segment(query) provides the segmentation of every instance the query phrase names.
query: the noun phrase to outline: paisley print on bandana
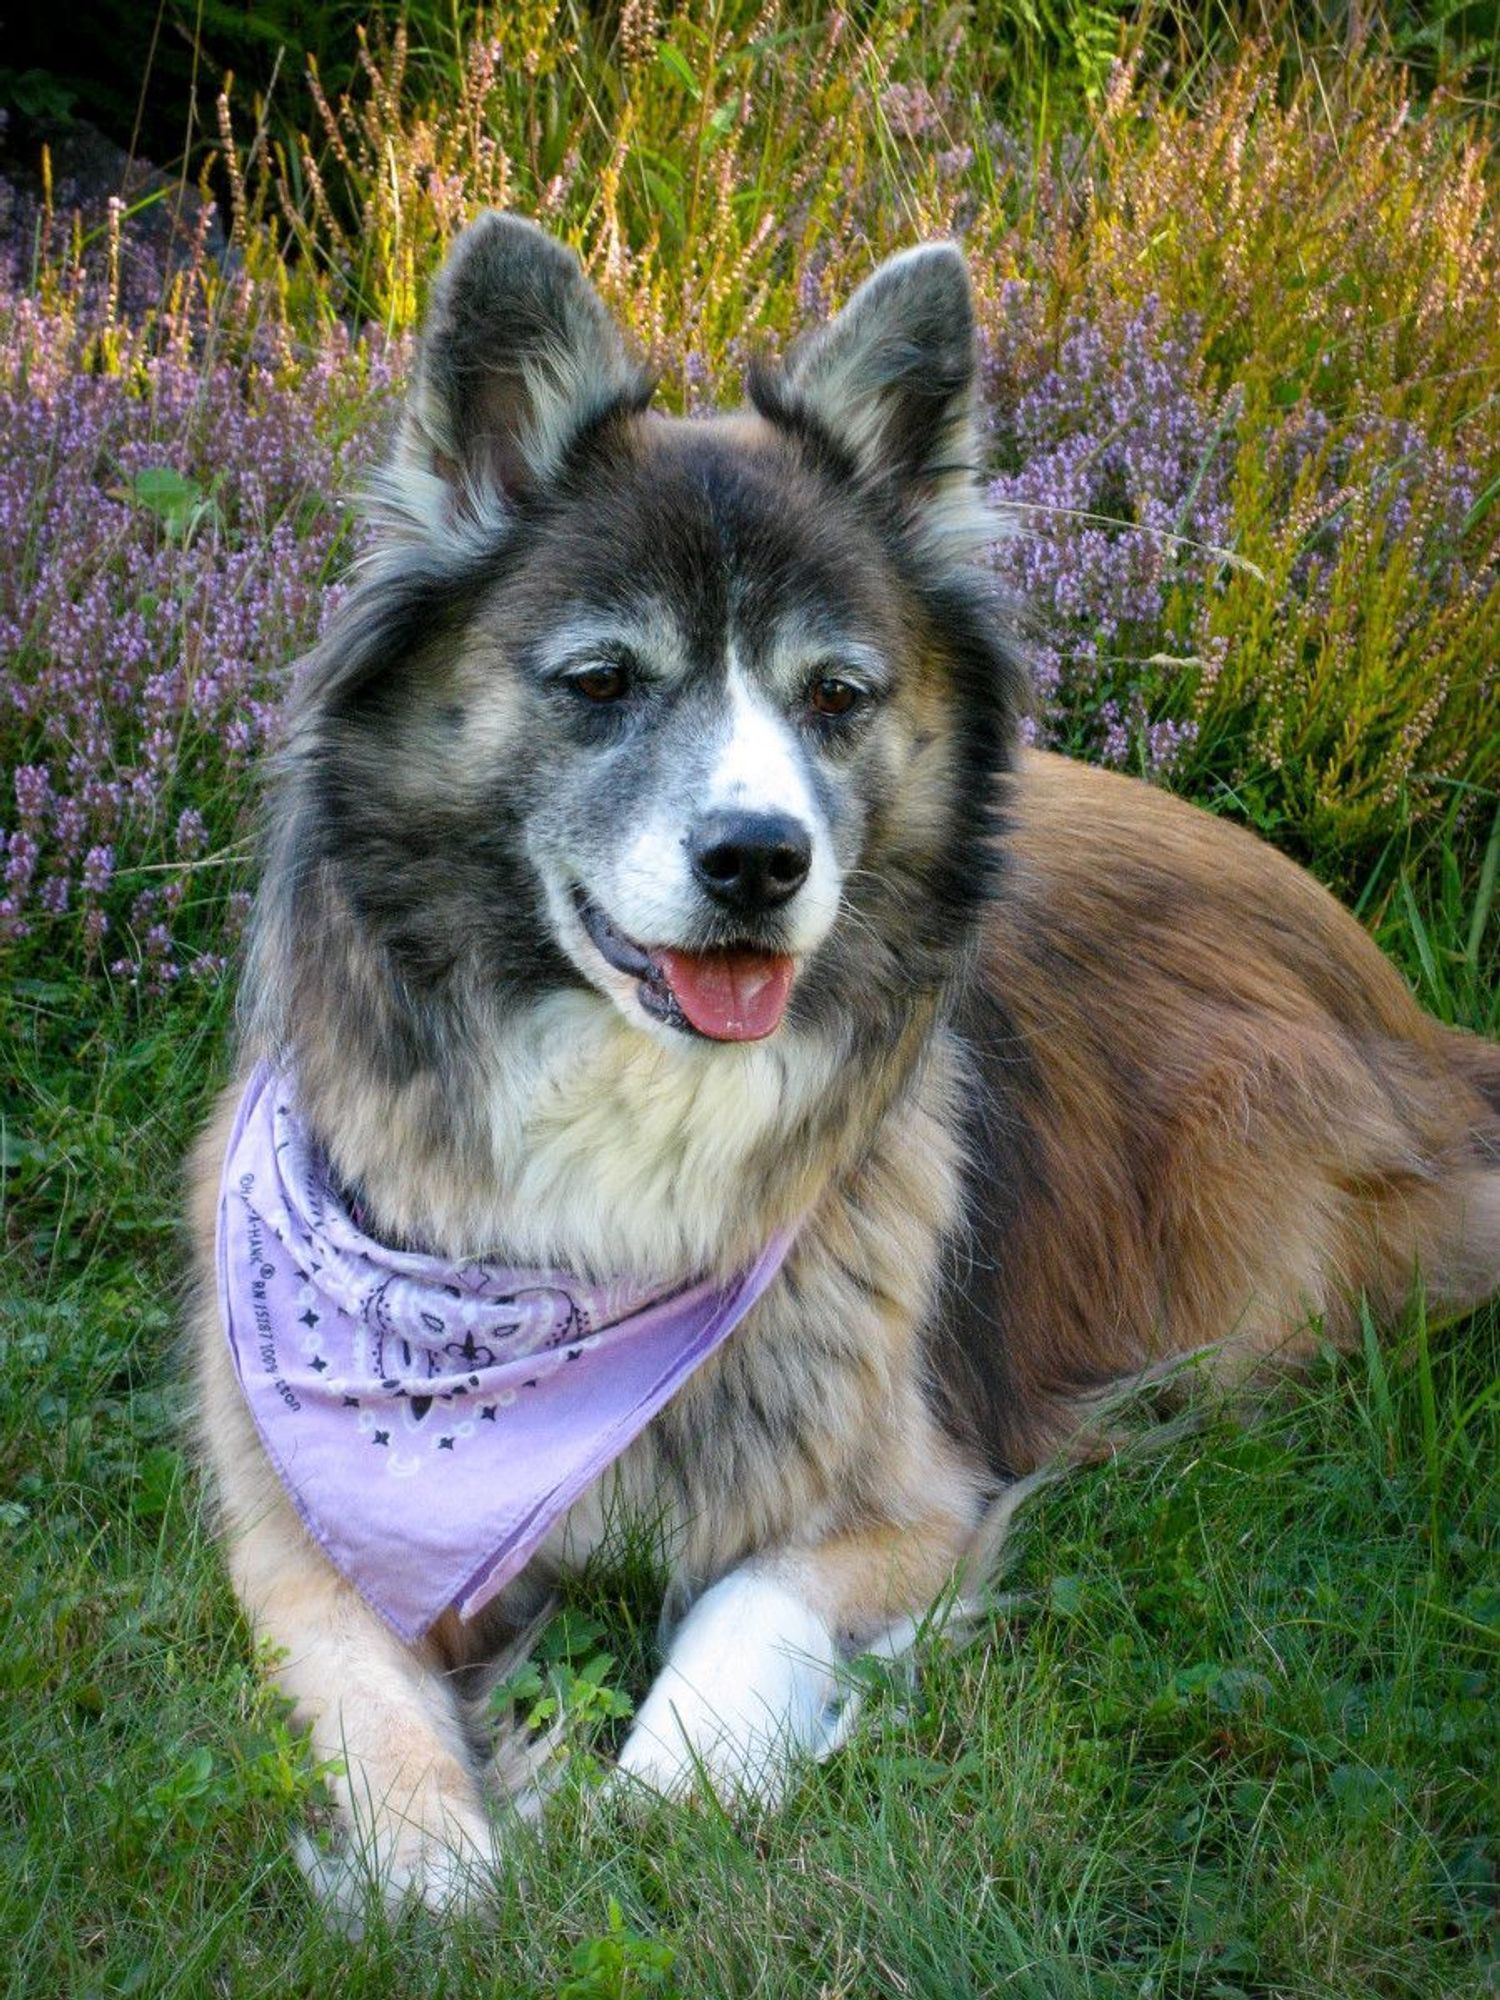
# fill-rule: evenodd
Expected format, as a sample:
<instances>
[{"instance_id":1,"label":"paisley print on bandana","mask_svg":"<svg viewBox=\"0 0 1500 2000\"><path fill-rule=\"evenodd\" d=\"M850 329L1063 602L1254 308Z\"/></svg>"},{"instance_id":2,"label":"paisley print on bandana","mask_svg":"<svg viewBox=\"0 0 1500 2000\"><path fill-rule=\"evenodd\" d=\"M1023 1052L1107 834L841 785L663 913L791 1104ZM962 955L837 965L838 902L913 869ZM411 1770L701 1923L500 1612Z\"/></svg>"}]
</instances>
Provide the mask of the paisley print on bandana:
<instances>
[{"instance_id":1,"label":"paisley print on bandana","mask_svg":"<svg viewBox=\"0 0 1500 2000\"><path fill-rule=\"evenodd\" d=\"M450 1606L471 1618L522 1568L554 1524L747 1314L782 1266L793 1232L780 1233L751 1268L727 1282L668 1287L585 1283L565 1273L443 1259L384 1246L365 1234L298 1118L290 1080L262 1064L248 1079L226 1156L218 1209L217 1270L221 1314L240 1381L268 1452L310 1532L375 1611L410 1642Z\"/></svg>"}]
</instances>

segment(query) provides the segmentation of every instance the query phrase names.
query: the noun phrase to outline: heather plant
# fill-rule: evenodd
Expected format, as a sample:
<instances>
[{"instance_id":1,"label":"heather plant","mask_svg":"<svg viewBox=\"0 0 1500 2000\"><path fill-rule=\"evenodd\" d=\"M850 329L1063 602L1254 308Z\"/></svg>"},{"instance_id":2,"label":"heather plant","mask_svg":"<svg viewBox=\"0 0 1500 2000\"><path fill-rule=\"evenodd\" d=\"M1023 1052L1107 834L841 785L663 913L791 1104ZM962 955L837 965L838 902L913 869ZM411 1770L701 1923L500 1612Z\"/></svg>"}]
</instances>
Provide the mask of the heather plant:
<instances>
[{"instance_id":1,"label":"heather plant","mask_svg":"<svg viewBox=\"0 0 1500 2000\"><path fill-rule=\"evenodd\" d=\"M913 5L882 5L858 22L843 10L732 0L665 13L650 0L628 0L610 37L563 0L531 0L528 6L478 14L448 94L409 103L407 38L400 29L380 51L361 43L362 87L332 102L317 92L321 123L289 153L254 144L236 178L236 236L246 241L258 222L272 222L325 279L324 297L398 328L418 319L427 280L462 222L479 206L519 207L578 244L601 288L644 347L667 362L679 388L715 384L743 358L742 335L785 336L804 314L797 281L808 265L837 285L885 249L955 225L961 196L953 183L973 163L973 147L947 143L943 132L957 111L952 84L903 81L924 12ZM228 134L234 121L227 98L220 110ZM944 71L958 59L954 35Z\"/></svg>"},{"instance_id":2,"label":"heather plant","mask_svg":"<svg viewBox=\"0 0 1500 2000\"><path fill-rule=\"evenodd\" d=\"M1063 327L1056 359L1040 364L1023 288L1013 281L1002 292L991 350L995 455L1007 469L992 482L989 496L1012 530L997 552L998 567L1019 606L1035 607L1033 654L1038 711L1032 733L1109 764L1167 776L1192 746L1198 730L1185 683L1203 667L1192 653L1191 615L1214 575L1233 563L1230 479L1236 401L1209 388L1192 318L1170 329L1154 297L1126 320L1116 345L1092 322L1078 318Z\"/></svg>"},{"instance_id":3,"label":"heather plant","mask_svg":"<svg viewBox=\"0 0 1500 2000\"><path fill-rule=\"evenodd\" d=\"M274 741L276 708L289 665L311 640L333 599L346 524L339 500L368 458L401 356L389 344L324 328L315 349L294 358L258 328L187 305L130 323L120 312L111 256L96 283L81 262L51 298L0 279L0 422L8 447L0 469L0 727L8 768L0 938L14 960L35 939L40 964L83 964L160 991L181 977L218 977L242 901L250 770Z\"/></svg>"},{"instance_id":4,"label":"heather plant","mask_svg":"<svg viewBox=\"0 0 1500 2000\"><path fill-rule=\"evenodd\" d=\"M522 205L574 239L681 407L734 394L747 356L828 311L877 256L918 234L960 232L977 274L992 409L992 494L1008 524L995 569L1029 626L1037 672L1036 737L1234 803L1350 881L1396 825L1444 814L1454 785L1476 793L1466 840L1482 839L1500 745L1493 653L1500 452L1500 262L1483 141L1404 101L1398 76L1371 68L1276 94L1273 59L1251 50L1199 105L1168 101L1121 69L1087 132L1052 141L999 128L979 115L977 58L907 8L821 16L776 7L625 7L611 39L588 44L573 12L539 1L479 22L447 100L410 102L403 36L362 57L363 90L330 102L312 82L322 128L279 155L263 122L239 152L228 98L221 113L233 195L229 262L153 267L117 210L91 242L46 210L22 219L0 301L0 388L11 449L0 483L4 879L0 949L89 964L159 989L218 969L242 894L251 762L268 744L287 665L316 633L320 601L348 553L340 506L376 444L428 274L467 214L480 203Z\"/></svg>"},{"instance_id":5,"label":"heather plant","mask_svg":"<svg viewBox=\"0 0 1500 2000\"><path fill-rule=\"evenodd\" d=\"M1184 785L1218 784L1335 869L1362 861L1403 813L1441 814L1454 783L1493 790L1500 759L1493 635L1499 610L1500 246L1487 145L1432 106L1416 115L1395 72L1352 67L1331 81L1309 77L1282 102L1266 59L1250 56L1198 110L1119 80L1095 129L1093 157L1049 203L1054 263L1044 311L1103 332L1123 382L1146 315L1167 300L1166 327L1183 352L1163 412L1192 398L1204 455L1176 488L1188 517L1226 494L1221 556L1190 551L1184 592L1141 637L1140 654L1181 655L1184 669L1149 668L1128 695L1143 711L1187 721L1199 747L1180 767ZM1095 485L1094 505L1109 513L1108 488Z\"/></svg>"},{"instance_id":6,"label":"heather plant","mask_svg":"<svg viewBox=\"0 0 1500 2000\"><path fill-rule=\"evenodd\" d=\"M1057 361L1028 381L1008 357L1023 300L1002 300L993 371L1009 378L1011 398L997 397L996 455L1009 469L991 483L992 500L1015 524L996 561L1020 605L1034 608L1038 734L1084 755L1203 791L1215 780L1264 822L1279 825L1328 858L1360 854L1405 813L1434 809L1454 783L1492 780L1500 757L1500 695L1489 663L1500 595L1495 527L1486 528L1476 472L1463 451L1367 400L1332 416L1306 398L1289 408L1270 407L1256 369L1244 363L1216 377L1192 313L1167 326L1153 294L1107 339L1098 321L1077 317L1062 327Z\"/></svg>"}]
</instances>

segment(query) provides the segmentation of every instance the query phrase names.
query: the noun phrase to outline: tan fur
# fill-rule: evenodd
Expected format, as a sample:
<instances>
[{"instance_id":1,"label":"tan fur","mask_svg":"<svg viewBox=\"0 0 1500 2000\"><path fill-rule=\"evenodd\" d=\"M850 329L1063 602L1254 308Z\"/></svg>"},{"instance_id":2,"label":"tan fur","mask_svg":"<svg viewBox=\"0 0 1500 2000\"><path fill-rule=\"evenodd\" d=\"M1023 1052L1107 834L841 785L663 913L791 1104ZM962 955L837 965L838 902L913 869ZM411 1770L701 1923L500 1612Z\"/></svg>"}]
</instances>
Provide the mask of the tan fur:
<instances>
[{"instance_id":1,"label":"tan fur","mask_svg":"<svg viewBox=\"0 0 1500 2000\"><path fill-rule=\"evenodd\" d=\"M1496 1116L1469 1078L1482 1046L1431 1021L1356 921L1306 873L1249 834L1137 782L1047 755L1030 755L1012 785L1011 896L986 941L985 979L1002 995L1038 1072L1046 1190L1034 1190L1016 1228L1012 1359L1019 1390L1010 1457L1018 1470L1034 1463L1067 1431L1075 1386L1229 1338L1225 1366L1306 1347L1312 1323L1337 1341L1350 1336L1361 1291L1382 1315L1398 1310L1419 1270L1433 1304L1455 1309L1476 1303L1500 1281L1500 1177L1478 1149Z\"/></svg>"},{"instance_id":2,"label":"tan fur","mask_svg":"<svg viewBox=\"0 0 1500 2000\"><path fill-rule=\"evenodd\" d=\"M463 1747L460 1706L444 1672L482 1656L528 1616L551 1573L587 1558L614 1517L637 1514L658 1525L672 1556L676 1596L690 1597L736 1562L767 1549L849 1648L933 1597L959 1558L979 1507L980 1479L938 1427L922 1390L919 1344L938 1240L957 1203L957 1161L950 1114L951 1085L939 1050L921 1086L889 1111L858 1169L818 1189L793 1190L813 1207L788 1266L794 1289L777 1288L616 1464L607 1482L569 1512L524 1578L467 1631L451 1621L416 1649L402 1648L308 1538L259 1445L205 1281L198 1319L200 1410L232 1578L256 1633L276 1649L278 1680L312 1730L314 1755L344 1764L335 1795L361 1842L362 1867L399 1891L414 1885L431 1897L454 1886L446 1850L483 1851L482 1782ZM201 1272L211 1272L219 1168L238 1092L232 1088L196 1154L193 1205Z\"/></svg>"}]
</instances>

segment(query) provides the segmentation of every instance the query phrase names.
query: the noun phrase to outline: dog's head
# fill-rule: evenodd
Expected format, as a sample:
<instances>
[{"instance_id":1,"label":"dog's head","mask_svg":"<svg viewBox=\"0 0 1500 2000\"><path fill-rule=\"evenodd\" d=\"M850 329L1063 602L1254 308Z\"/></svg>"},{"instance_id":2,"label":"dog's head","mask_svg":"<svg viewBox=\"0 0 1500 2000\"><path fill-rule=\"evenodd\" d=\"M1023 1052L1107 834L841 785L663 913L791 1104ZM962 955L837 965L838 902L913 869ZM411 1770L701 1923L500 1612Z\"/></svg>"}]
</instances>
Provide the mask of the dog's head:
<instances>
[{"instance_id":1,"label":"dog's head","mask_svg":"<svg viewBox=\"0 0 1500 2000\"><path fill-rule=\"evenodd\" d=\"M377 545L363 583L303 677L294 725L310 799L289 865L330 863L360 926L418 998L459 977L512 1001L560 986L592 987L637 1027L674 1045L756 1040L940 981L988 888L994 775L1009 759L1020 677L974 557L987 538L977 473L975 321L964 262L950 243L917 248L887 263L781 367L752 375L749 409L717 418L671 419L649 409L651 389L572 252L516 217L486 214L463 235L438 281L396 450L377 492Z\"/></svg>"}]
</instances>

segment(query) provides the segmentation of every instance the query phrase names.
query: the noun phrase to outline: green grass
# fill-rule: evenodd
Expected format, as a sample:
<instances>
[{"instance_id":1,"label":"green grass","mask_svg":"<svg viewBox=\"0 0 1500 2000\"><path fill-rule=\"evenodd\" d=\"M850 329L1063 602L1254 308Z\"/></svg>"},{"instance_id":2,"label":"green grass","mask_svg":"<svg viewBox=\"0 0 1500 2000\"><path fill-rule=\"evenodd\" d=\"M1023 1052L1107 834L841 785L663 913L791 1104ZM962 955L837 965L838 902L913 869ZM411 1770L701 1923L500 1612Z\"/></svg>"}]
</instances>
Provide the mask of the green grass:
<instances>
[{"instance_id":1,"label":"green grass","mask_svg":"<svg viewBox=\"0 0 1500 2000\"><path fill-rule=\"evenodd\" d=\"M226 1001L191 997L165 1012L62 983L18 985L0 1003L17 1086L7 1093L5 1259L0 1295L0 1934L10 1940L0 1984L14 1996L197 1995L769 1995L1480 1995L1496 1941L1496 1648L1500 1638L1500 1316L1492 1309L1462 1326L1371 1328L1362 1353L1325 1360L1249 1431L1222 1424L1081 1476L1041 1497L1026 1518L994 1612L962 1648L932 1648L915 1680L876 1668L855 1745L802 1780L782 1813L741 1824L715 1810L660 1808L633 1830L605 1816L592 1787L623 1695L639 1697L650 1671L654 1602L638 1573L588 1578L543 1648L531 1692L564 1696L573 1755L543 1837L526 1837L494 1918L443 1926L413 1914L352 1945L325 1932L289 1857L290 1836L316 1805L317 1782L259 1674L200 1512L200 1487L185 1459L177 1316L184 1253L177 1219L179 1158L221 1069ZM1432 851L1393 859L1370 889L1385 940L1438 1011L1494 1027L1494 996L1464 982L1479 893L1460 896Z\"/></svg>"}]
</instances>

